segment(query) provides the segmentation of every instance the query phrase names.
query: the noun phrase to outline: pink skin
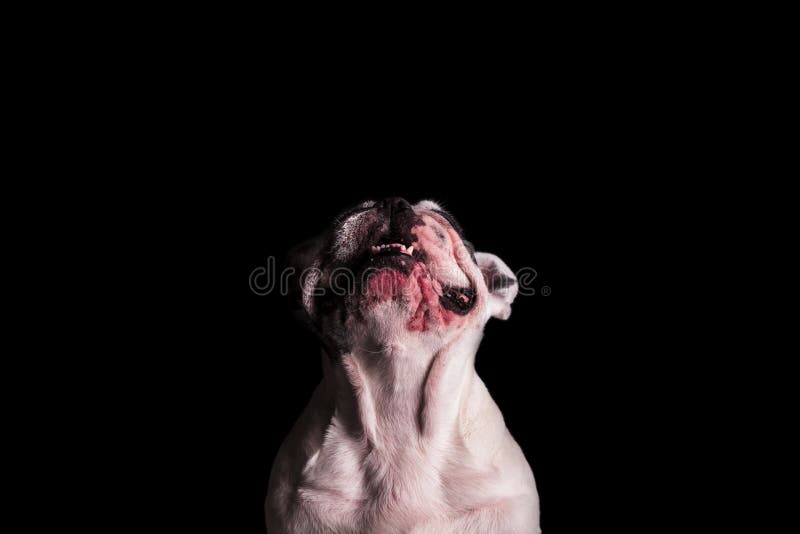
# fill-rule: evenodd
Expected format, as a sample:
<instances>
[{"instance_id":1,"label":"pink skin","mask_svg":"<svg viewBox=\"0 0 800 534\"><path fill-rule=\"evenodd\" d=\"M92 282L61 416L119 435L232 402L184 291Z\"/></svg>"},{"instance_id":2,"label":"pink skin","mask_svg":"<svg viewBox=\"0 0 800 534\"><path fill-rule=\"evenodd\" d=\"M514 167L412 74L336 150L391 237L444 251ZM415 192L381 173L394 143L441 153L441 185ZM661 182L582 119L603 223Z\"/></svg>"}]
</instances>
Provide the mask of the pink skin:
<instances>
[{"instance_id":1,"label":"pink skin","mask_svg":"<svg viewBox=\"0 0 800 534\"><path fill-rule=\"evenodd\" d=\"M409 276L395 270L381 270L369 279L366 306L388 300L401 300L407 303L410 309L414 310L410 319L405 326L411 331L426 331L433 325L449 325L457 316L439 305L439 297L442 293L441 285L430 277L427 267L421 263L417 263Z\"/></svg>"},{"instance_id":2,"label":"pink skin","mask_svg":"<svg viewBox=\"0 0 800 534\"><path fill-rule=\"evenodd\" d=\"M435 326L446 327L463 317L441 307L439 298L442 294L442 286L431 274L426 264L420 262L415 265L413 271L407 275L395 270L381 270L369 279L366 298L364 305L368 306L391 299L406 302L413 311L411 318L405 326L410 331L426 331ZM454 253L449 246L444 246L431 226L426 225L415 228L413 232L417 238L413 245L418 249L424 250L430 265L441 265L450 260L449 255ZM448 230L451 242L455 242L456 235Z\"/></svg>"}]
</instances>

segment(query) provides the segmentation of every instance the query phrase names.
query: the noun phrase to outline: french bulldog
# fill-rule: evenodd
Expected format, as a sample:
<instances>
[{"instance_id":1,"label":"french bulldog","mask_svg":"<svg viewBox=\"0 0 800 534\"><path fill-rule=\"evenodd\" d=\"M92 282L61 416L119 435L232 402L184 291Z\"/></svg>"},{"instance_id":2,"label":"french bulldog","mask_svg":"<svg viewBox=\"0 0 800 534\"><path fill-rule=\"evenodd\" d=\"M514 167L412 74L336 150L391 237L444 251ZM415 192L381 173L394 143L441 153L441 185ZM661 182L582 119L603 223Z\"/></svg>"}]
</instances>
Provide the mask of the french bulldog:
<instances>
[{"instance_id":1,"label":"french bulldog","mask_svg":"<svg viewBox=\"0 0 800 534\"><path fill-rule=\"evenodd\" d=\"M539 497L534 477L524 455L506 427L501 412L475 371L474 360L487 321L491 318L507 319L518 290L517 280L508 266L495 255L474 251L455 219L434 201L422 201L413 205L400 197L363 203L343 213L324 234L299 246L290 253L289 264L301 275L290 296L300 317L318 337L322 350L323 378L301 416L282 445L272 467L265 507L269 534L432 533L539 534Z\"/></svg>"}]
</instances>

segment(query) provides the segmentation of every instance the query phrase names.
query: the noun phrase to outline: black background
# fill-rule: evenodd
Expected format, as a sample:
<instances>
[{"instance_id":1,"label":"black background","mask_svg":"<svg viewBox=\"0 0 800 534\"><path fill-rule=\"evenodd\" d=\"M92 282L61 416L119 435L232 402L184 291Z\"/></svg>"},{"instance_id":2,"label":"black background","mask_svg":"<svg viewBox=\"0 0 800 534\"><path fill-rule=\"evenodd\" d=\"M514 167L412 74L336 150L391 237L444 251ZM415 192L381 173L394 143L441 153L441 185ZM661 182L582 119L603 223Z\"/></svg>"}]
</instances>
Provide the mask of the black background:
<instances>
[{"instance_id":1,"label":"black background","mask_svg":"<svg viewBox=\"0 0 800 534\"><path fill-rule=\"evenodd\" d=\"M618 95L584 87L594 79L589 71L579 71L579 79L556 76L537 88L510 70L502 85L466 93L399 86L389 93L376 89L343 96L286 79L279 92L264 96L264 79L240 73L214 97L213 107L182 92L173 95L156 131L148 129L139 153L126 153L131 190L144 199L121 240L146 252L122 257L133 268L126 297L145 306L124 339L134 351L123 363L142 384L123 423L133 420L146 427L130 465L150 482L149 504L170 517L174 528L203 527L222 532L264 532L263 504L272 460L321 376L319 353L314 337L292 321L281 295L256 296L249 288L249 275L274 255L280 263L290 247L322 231L337 213L356 202L390 196L437 200L454 214L477 249L496 253L515 271L526 266L537 270L536 296L518 296L509 322L489 321L476 365L533 469L540 495L544 532L584 532L594 528L651 528L648 510L659 500L642 489L654 473L640 469L642 452L656 437L647 428L656 415L647 402L660 372L640 355L647 347L639 341L653 324L642 302L663 296L665 289L645 273L660 260L647 245L658 238L650 222L660 192L641 186L642 172L654 183L671 171L669 162L642 125L649 117L633 109L621 114Z\"/></svg>"},{"instance_id":2,"label":"black background","mask_svg":"<svg viewBox=\"0 0 800 534\"><path fill-rule=\"evenodd\" d=\"M533 468L541 498L542 524L547 532L570 532L607 515L610 522L620 510L601 506L598 496L608 497L626 472L617 461L632 444L619 442L630 430L620 424L620 413L633 407L621 399L620 378L627 351L619 337L626 331L616 310L625 296L618 286L627 266L608 252L617 249L611 214L596 209L593 191L562 174L558 165L543 167L549 156L535 155L535 148L511 160L496 153L472 155L470 160L436 165L445 177L419 163L353 170L318 167L311 178L306 172L260 170L268 177L239 188L227 186L204 191L198 206L183 213L185 226L199 239L184 240L176 268L169 271L177 308L165 327L179 330L165 386L177 397L166 425L168 434L176 438L169 457L176 470L176 491L183 503L183 486L192 488L183 521L196 521L196 507L202 502L202 521L243 532L263 532L263 507L270 467L279 447L321 377L319 351L315 339L289 316L286 299L276 292L262 297L249 290L249 274L275 256L279 268L289 247L320 232L340 210L360 200L398 195L413 201L432 197L456 215L476 249L498 254L514 270L530 266L537 271L534 296L518 296L509 321L490 320L477 359L477 368Z\"/></svg>"},{"instance_id":3,"label":"black background","mask_svg":"<svg viewBox=\"0 0 800 534\"><path fill-rule=\"evenodd\" d=\"M415 30L387 35L378 24L370 37L333 24L334 36L316 42L306 20L256 16L227 21L215 10L210 24L197 23L183 10L174 20L147 12L145 18L163 25L163 41L143 25L113 48L89 35L85 54L68 54L62 73L40 85L49 92L35 104L53 124L28 123L56 142L30 159L55 164L53 184L31 179L32 186L55 197L59 209L46 234L63 236L64 251L33 242L71 292L49 292L47 299L30 298L38 316L75 320L64 336L37 330L34 337L58 342L56 380L69 390L46 407L65 411L63 421L45 447L73 472L33 480L47 490L39 511L52 516L51 503L77 494L76 521L98 520L104 532L153 530L264 533L262 504L273 457L321 375L314 338L293 322L280 295L256 296L247 287L251 271L323 229L335 214L353 202L386 196L437 199L456 215L477 247L500 255L514 269L533 266L539 274L534 287L550 286L550 296L518 297L509 322L490 321L476 364L532 466L539 486L544 532L681 532L687 491L699 484L678 453L693 450L699 438L672 432L689 419L671 408L689 399L692 380L705 397L717 374L702 378L702 357L715 354L714 346L681 339L704 329L710 310L700 299L718 274L698 269L702 252L724 233L727 222L710 209L725 202L723 182L703 197L702 178L719 176L719 161L739 161L740 154L713 152L714 122L733 128L741 116L723 99L737 83L703 86L721 49L700 56L690 43L684 55L673 55L685 35L677 26L655 33L653 27L667 12L633 21L624 13L611 14L627 32L605 24L592 12L572 9L562 18L543 13L458 26L461 36L436 31L419 41ZM713 224L697 239L693 209ZM691 432L713 421L716 411L703 412ZM14 234L36 218L30 214L8 229ZM96 483L86 484L87 466L102 472ZM80 69L76 59L108 55ZM89 499L75 489L84 483L95 491ZM80 375L81 381L62 380L61 371ZM66 351L63 340L79 340ZM65 312L49 307L54 298Z\"/></svg>"}]
</instances>

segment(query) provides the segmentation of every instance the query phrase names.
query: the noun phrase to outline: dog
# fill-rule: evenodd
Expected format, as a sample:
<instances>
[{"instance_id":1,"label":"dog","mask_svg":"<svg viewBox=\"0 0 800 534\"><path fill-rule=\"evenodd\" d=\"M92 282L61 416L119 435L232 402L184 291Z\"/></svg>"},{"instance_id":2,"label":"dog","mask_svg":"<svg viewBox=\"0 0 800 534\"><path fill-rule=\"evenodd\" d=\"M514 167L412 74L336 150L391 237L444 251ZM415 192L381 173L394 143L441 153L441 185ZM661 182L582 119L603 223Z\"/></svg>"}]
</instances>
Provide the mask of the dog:
<instances>
[{"instance_id":1,"label":"dog","mask_svg":"<svg viewBox=\"0 0 800 534\"><path fill-rule=\"evenodd\" d=\"M540 534L538 494L533 474L522 451L505 426L503 416L475 370L474 361L486 322L491 318L508 319L519 286L511 269L495 255L474 250L455 219L437 203L428 200L412 205L401 197L365 202L343 213L324 234L297 247L289 255L288 264L300 275L289 294L298 315L316 335L322 348L323 379L280 449L271 471L265 508L269 534L433 533Z\"/></svg>"}]
</instances>

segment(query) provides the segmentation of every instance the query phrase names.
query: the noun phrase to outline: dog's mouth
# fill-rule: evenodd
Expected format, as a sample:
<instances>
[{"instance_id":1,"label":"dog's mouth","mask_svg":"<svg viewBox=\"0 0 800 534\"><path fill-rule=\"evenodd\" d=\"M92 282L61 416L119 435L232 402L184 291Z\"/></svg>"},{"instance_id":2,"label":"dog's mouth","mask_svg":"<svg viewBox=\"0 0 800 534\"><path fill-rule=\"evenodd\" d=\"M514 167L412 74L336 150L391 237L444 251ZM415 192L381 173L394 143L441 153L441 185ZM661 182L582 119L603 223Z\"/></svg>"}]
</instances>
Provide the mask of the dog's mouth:
<instances>
[{"instance_id":1,"label":"dog's mouth","mask_svg":"<svg viewBox=\"0 0 800 534\"><path fill-rule=\"evenodd\" d=\"M419 272L425 272L423 276L433 282L432 276L426 263L427 256L423 250L418 247L393 238L383 238L377 243L368 247L363 264L365 269L378 273L383 272L397 272L408 277L419 276ZM442 308L459 315L465 315L473 308L476 302L477 292L473 287L460 287L437 281L435 293Z\"/></svg>"},{"instance_id":2,"label":"dog's mouth","mask_svg":"<svg viewBox=\"0 0 800 534\"><path fill-rule=\"evenodd\" d=\"M476 292L473 288L469 287L462 288L453 286L443 286L443 295L440 296L440 304L446 309L461 315L468 313L472 308L476 301Z\"/></svg>"},{"instance_id":3,"label":"dog's mouth","mask_svg":"<svg viewBox=\"0 0 800 534\"><path fill-rule=\"evenodd\" d=\"M390 269L399 271L405 274L409 274L418 262L424 263L425 258L419 249L408 243L398 239L387 238L383 238L375 244L368 247L364 255L364 259L363 263L364 268L377 270Z\"/></svg>"}]
</instances>

